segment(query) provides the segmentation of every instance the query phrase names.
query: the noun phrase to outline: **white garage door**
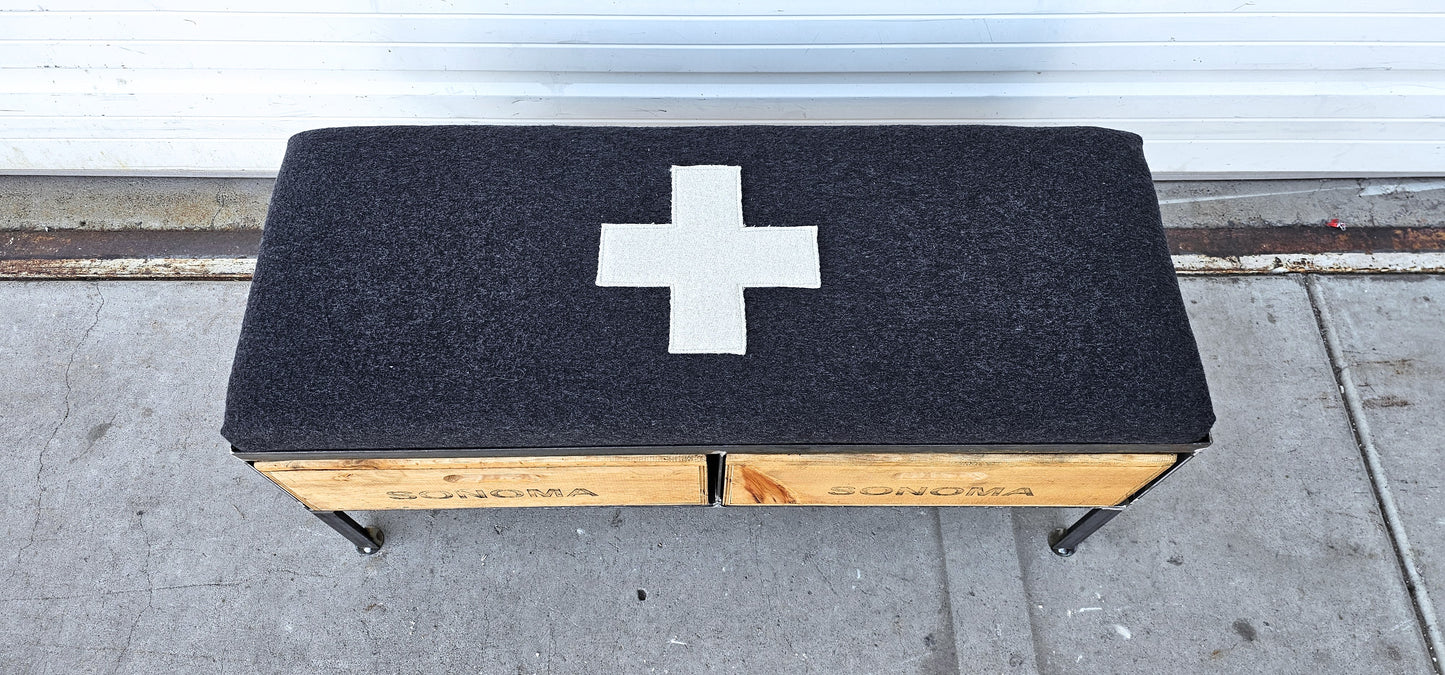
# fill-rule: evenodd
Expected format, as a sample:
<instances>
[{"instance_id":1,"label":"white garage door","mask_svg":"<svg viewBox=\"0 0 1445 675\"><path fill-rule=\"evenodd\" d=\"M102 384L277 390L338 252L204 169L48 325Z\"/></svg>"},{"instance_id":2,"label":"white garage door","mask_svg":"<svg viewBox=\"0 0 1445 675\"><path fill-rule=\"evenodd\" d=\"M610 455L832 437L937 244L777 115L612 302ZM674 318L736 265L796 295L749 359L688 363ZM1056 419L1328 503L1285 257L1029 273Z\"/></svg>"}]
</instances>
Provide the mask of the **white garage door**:
<instances>
[{"instance_id":1,"label":"white garage door","mask_svg":"<svg viewBox=\"0 0 1445 675\"><path fill-rule=\"evenodd\" d=\"M441 0L254 0L247 2L32 0L0 11L0 171L9 173L223 175L274 174L287 136L303 129L341 125L477 123L983 123L1110 126L1143 134L1151 163L1161 177L1353 175L1429 175L1445 173L1445 13L1440 3L1414 0L1196 0L1152 3L1109 0L983 0L976 2L806 0L792 1L568 0L449 2Z\"/></svg>"}]
</instances>

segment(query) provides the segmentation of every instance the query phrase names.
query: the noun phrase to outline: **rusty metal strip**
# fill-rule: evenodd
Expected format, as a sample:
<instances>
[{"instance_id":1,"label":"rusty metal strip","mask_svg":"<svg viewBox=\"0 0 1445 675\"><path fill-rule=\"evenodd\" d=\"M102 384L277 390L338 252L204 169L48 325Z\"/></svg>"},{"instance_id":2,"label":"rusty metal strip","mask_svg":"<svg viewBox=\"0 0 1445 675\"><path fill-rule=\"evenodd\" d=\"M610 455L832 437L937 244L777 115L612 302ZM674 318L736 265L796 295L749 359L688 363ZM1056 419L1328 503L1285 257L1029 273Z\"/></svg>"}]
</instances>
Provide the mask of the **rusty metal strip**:
<instances>
[{"instance_id":1,"label":"rusty metal strip","mask_svg":"<svg viewBox=\"0 0 1445 675\"><path fill-rule=\"evenodd\" d=\"M15 231L0 233L0 259L5 261L26 259L41 260L144 258L226 258L255 257L260 244L261 230L126 230L104 231L68 230L56 231Z\"/></svg>"},{"instance_id":2,"label":"rusty metal strip","mask_svg":"<svg viewBox=\"0 0 1445 675\"><path fill-rule=\"evenodd\" d=\"M1256 274L1290 272L1348 273L1358 272L1445 273L1445 227L1353 228L1345 229L1311 226L1281 226L1250 228L1172 228L1165 231L1176 270L1184 274ZM190 279L243 280L251 278L260 241L260 230L179 231L175 230L139 230L93 231L68 230L39 232L15 231L0 233L0 279Z\"/></svg>"},{"instance_id":3,"label":"rusty metal strip","mask_svg":"<svg viewBox=\"0 0 1445 675\"><path fill-rule=\"evenodd\" d=\"M1165 231L1177 273L1185 274L1358 273L1445 273L1445 227L1337 228L1322 226L1275 226L1242 228L1172 228Z\"/></svg>"},{"instance_id":4,"label":"rusty metal strip","mask_svg":"<svg viewBox=\"0 0 1445 675\"><path fill-rule=\"evenodd\" d=\"M1311 273L1341 274L1350 273L1429 273L1434 274L1445 273L1445 252L1418 252L1335 253L1223 256L1219 257L1189 254L1171 256L1177 274L1188 275Z\"/></svg>"},{"instance_id":5,"label":"rusty metal strip","mask_svg":"<svg viewBox=\"0 0 1445 675\"><path fill-rule=\"evenodd\" d=\"M1216 257L1263 255L1287 255L1337 253L1408 253L1445 252L1445 227L1409 227L1377 228L1371 227L1337 228L1322 226L1274 226L1268 227L1194 228L1173 228L1165 230L1171 253L1177 255L1198 255Z\"/></svg>"},{"instance_id":6,"label":"rusty metal strip","mask_svg":"<svg viewBox=\"0 0 1445 675\"><path fill-rule=\"evenodd\" d=\"M126 280L249 280L254 272L255 258L153 258L138 258L0 259L0 280L103 280L107 279Z\"/></svg>"},{"instance_id":7,"label":"rusty metal strip","mask_svg":"<svg viewBox=\"0 0 1445 675\"><path fill-rule=\"evenodd\" d=\"M0 279L17 280L53 279L75 279L242 280L251 278L262 233L255 229L199 231L174 230L58 231L13 231L0 233Z\"/></svg>"},{"instance_id":8,"label":"rusty metal strip","mask_svg":"<svg viewBox=\"0 0 1445 675\"><path fill-rule=\"evenodd\" d=\"M230 280L249 280L254 270L255 258L207 259L130 258L120 259L0 260L0 280ZM1210 257L1195 255L1171 256L1177 273L1189 275L1208 274L1345 273L1445 273L1445 253L1326 253L1320 254Z\"/></svg>"}]
</instances>

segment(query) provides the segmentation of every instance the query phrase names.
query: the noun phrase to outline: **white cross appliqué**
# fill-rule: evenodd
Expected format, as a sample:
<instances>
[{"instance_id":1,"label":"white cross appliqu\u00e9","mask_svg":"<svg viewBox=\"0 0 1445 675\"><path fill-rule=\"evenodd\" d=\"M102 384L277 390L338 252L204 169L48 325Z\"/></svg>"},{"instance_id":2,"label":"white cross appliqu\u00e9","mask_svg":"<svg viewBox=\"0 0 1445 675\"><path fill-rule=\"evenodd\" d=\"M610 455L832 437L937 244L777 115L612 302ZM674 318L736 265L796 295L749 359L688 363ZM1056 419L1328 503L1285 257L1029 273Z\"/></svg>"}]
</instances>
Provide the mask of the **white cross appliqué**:
<instances>
[{"instance_id":1,"label":"white cross appliqu\u00e9","mask_svg":"<svg viewBox=\"0 0 1445 675\"><path fill-rule=\"evenodd\" d=\"M753 287L817 288L821 287L816 227L745 227L742 215L741 168L736 166L672 166L671 224L602 224L597 286L670 288L669 353L746 354L747 331L743 289Z\"/></svg>"}]
</instances>

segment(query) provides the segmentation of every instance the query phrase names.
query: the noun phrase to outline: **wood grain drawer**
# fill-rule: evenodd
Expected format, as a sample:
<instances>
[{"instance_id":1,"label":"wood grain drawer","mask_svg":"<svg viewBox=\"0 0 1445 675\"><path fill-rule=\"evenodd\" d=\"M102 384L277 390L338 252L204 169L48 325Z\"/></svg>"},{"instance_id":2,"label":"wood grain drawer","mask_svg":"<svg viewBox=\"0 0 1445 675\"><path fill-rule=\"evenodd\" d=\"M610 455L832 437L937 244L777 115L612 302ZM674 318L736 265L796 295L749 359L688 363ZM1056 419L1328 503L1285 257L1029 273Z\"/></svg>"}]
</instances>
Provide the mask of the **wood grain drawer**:
<instances>
[{"instance_id":1,"label":"wood grain drawer","mask_svg":"<svg viewBox=\"0 0 1445 675\"><path fill-rule=\"evenodd\" d=\"M643 455L334 460L258 461L252 466L314 510L365 510L548 506L695 505L707 504L707 469L704 454L687 455Z\"/></svg>"},{"instance_id":2,"label":"wood grain drawer","mask_svg":"<svg viewBox=\"0 0 1445 675\"><path fill-rule=\"evenodd\" d=\"M841 454L730 454L726 457L723 501L724 505L969 505L992 506L1111 506L1121 503L1175 462L1174 454L1011 454L967 453Z\"/></svg>"}]
</instances>

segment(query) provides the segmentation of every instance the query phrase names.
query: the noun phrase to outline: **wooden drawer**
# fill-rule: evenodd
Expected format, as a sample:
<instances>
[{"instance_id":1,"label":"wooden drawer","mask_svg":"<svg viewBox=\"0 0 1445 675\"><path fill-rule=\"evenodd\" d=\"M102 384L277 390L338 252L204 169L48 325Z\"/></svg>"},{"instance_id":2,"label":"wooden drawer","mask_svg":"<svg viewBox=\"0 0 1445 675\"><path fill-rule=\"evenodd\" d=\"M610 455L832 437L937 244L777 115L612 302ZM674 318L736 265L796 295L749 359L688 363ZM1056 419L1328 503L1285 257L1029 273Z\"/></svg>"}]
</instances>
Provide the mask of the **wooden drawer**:
<instances>
[{"instance_id":1,"label":"wooden drawer","mask_svg":"<svg viewBox=\"0 0 1445 675\"><path fill-rule=\"evenodd\" d=\"M374 510L539 506L683 505L707 503L707 470L704 455L641 455L338 460L256 461L254 467L314 510Z\"/></svg>"},{"instance_id":2,"label":"wooden drawer","mask_svg":"<svg viewBox=\"0 0 1445 675\"><path fill-rule=\"evenodd\" d=\"M919 453L905 454L730 454L725 458L724 505L972 505L995 506L1117 506L1175 462L1173 454L995 454Z\"/></svg>"}]
</instances>

